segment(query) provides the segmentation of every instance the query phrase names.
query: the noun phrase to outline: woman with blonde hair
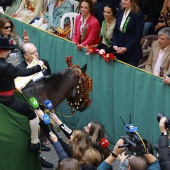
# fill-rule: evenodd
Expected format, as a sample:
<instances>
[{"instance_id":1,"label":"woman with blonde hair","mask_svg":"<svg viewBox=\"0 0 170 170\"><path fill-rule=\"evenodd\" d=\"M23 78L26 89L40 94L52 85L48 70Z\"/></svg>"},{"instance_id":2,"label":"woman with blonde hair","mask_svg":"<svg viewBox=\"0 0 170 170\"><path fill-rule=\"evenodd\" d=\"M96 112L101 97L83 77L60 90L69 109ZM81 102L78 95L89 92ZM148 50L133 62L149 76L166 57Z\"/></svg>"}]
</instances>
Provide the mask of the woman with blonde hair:
<instances>
[{"instance_id":1,"label":"woman with blonde hair","mask_svg":"<svg viewBox=\"0 0 170 170\"><path fill-rule=\"evenodd\" d=\"M58 168L58 169L62 170L64 167L65 169L63 170L67 170L70 166L70 169L69 170L71 170L73 166L73 162L75 163L76 167L74 167L75 169L79 167L77 167L77 162L79 162L79 164L82 170L96 170L99 165L101 162L101 157L99 152L95 149L91 147L85 149L83 155L77 159L75 156L69 158L69 156L68 156L60 142L58 140L57 136L52 132L50 132L50 139L53 143L53 145L58 155L61 162L59 163ZM78 140L81 135L80 134L80 130L78 133L78 131L74 134L74 131L73 134L71 141L74 140L74 142ZM77 152L74 150L76 148L77 147L80 149L79 152L82 152L80 147L78 146L75 146L75 148L74 147L73 152ZM78 142L74 143L77 144L81 145L82 144Z\"/></svg>"},{"instance_id":2,"label":"woman with blonde hair","mask_svg":"<svg viewBox=\"0 0 170 170\"><path fill-rule=\"evenodd\" d=\"M99 152L99 151L91 147L85 151L83 156L79 163L81 166L82 167L84 167L85 169L86 166L97 167L100 165L102 158L101 160L101 156Z\"/></svg>"},{"instance_id":3,"label":"woman with blonde hair","mask_svg":"<svg viewBox=\"0 0 170 170\"><path fill-rule=\"evenodd\" d=\"M103 161L106 157L108 157L109 153L110 152L106 149L102 148L100 144L100 140L103 138L105 138L105 132L104 127L101 123L93 121L91 121L88 125L84 127L84 130L85 132L88 136L90 140L90 145L94 148L99 151ZM69 140L70 139L73 132L73 130L69 129L55 114L51 113L50 115L53 121L58 124L60 128L66 136Z\"/></svg>"},{"instance_id":4,"label":"woman with blonde hair","mask_svg":"<svg viewBox=\"0 0 170 170\"><path fill-rule=\"evenodd\" d=\"M59 162L58 166L56 170L80 170L80 166L78 161L76 159L72 158L67 158L65 159L60 162Z\"/></svg>"},{"instance_id":5,"label":"woman with blonde hair","mask_svg":"<svg viewBox=\"0 0 170 170\"><path fill-rule=\"evenodd\" d=\"M90 141L87 134L84 131L80 130L75 130L70 137L69 146L70 144L71 149L72 157L78 160L79 161L81 160L83 156L85 151L90 147Z\"/></svg>"},{"instance_id":6,"label":"woman with blonde hair","mask_svg":"<svg viewBox=\"0 0 170 170\"><path fill-rule=\"evenodd\" d=\"M143 57L142 48L140 43L142 36L143 38L144 20L144 15L140 10L137 0L122 0L122 7L118 12L116 18L116 24L113 33L113 48L115 51L116 58L126 63L130 64L134 66L138 66L139 59Z\"/></svg>"}]
</instances>

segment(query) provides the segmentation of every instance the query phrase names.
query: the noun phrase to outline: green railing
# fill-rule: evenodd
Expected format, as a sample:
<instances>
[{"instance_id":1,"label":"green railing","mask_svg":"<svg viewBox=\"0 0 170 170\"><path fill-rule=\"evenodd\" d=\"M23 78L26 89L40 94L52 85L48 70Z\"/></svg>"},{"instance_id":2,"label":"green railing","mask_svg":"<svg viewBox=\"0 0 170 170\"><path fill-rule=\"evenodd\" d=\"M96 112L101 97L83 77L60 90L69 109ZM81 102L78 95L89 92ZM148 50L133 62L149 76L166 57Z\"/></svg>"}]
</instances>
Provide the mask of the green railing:
<instances>
[{"instance_id":1,"label":"green railing","mask_svg":"<svg viewBox=\"0 0 170 170\"><path fill-rule=\"evenodd\" d=\"M81 52L77 48L75 44L54 35L35 28L29 25L22 23L19 21L13 19L17 33L21 36L26 29L27 31L32 43L35 44L39 52L40 58L47 59L50 65L52 72L56 72L67 67L65 60L66 56L71 55L73 58L73 63L82 66L87 63L88 63L87 73L93 78L93 90L91 94L92 105L84 112L78 112L71 118L66 118L59 116L66 124L74 129L78 128L82 128L92 120L101 122L105 127L109 141L113 145L121 136L125 135L125 131L124 126L120 118L121 115L125 122L129 124L129 115L131 114L133 124L138 127L138 131L142 137L154 144L158 143L159 131L159 127L156 118L158 113L162 112L169 116L170 116L170 87L164 84L161 79L153 75L147 73L141 70L118 61L111 61L107 63L98 55L86 55L86 50L84 47ZM58 107L56 111L60 112L66 115L70 115L70 111L65 104L64 100Z\"/></svg>"}]
</instances>

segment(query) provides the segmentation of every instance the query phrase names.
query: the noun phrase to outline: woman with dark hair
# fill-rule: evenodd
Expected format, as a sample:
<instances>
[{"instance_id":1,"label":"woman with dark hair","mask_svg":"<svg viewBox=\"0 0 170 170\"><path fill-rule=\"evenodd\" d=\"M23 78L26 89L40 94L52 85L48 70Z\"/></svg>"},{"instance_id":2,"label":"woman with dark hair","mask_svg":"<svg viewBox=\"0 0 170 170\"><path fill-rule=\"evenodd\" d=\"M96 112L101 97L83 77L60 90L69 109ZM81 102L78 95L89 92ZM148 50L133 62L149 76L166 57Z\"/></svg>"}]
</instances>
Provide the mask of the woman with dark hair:
<instances>
[{"instance_id":1,"label":"woman with dark hair","mask_svg":"<svg viewBox=\"0 0 170 170\"><path fill-rule=\"evenodd\" d=\"M5 37L8 38L8 39L11 45L12 44L15 48L15 50L11 51L9 54L7 59L5 60L10 63L14 66L17 66L20 62L20 57L19 50L23 45L25 43L30 42L30 40L28 36L23 36L24 40L24 41L18 36L14 29L14 25L12 21L9 18L5 17L1 17L0 20L0 35L1 37Z\"/></svg>"},{"instance_id":2,"label":"woman with dark hair","mask_svg":"<svg viewBox=\"0 0 170 170\"><path fill-rule=\"evenodd\" d=\"M134 66L138 66L138 63L141 57L143 56L142 49L140 42L143 35L144 23L144 15L140 10L138 5L137 0L122 0L122 7L118 12L116 19L116 23L113 34L113 48L115 51L116 58L126 63L130 64Z\"/></svg>"},{"instance_id":3,"label":"woman with dark hair","mask_svg":"<svg viewBox=\"0 0 170 170\"><path fill-rule=\"evenodd\" d=\"M101 32L102 37L101 41L97 46L98 49L104 49L106 53L113 52L112 41L113 32L115 25L116 19L115 19L117 12L117 11L116 7L112 4L107 4L104 8L103 14L105 19L102 23Z\"/></svg>"},{"instance_id":4,"label":"woman with dark hair","mask_svg":"<svg viewBox=\"0 0 170 170\"><path fill-rule=\"evenodd\" d=\"M93 0L81 0L79 3L79 10L81 14L76 17L74 31L72 39L73 42L80 44L84 46L89 45L87 46L98 44L100 41L99 33L100 31L100 25L98 21L94 16L94 5L92 1Z\"/></svg>"}]
</instances>

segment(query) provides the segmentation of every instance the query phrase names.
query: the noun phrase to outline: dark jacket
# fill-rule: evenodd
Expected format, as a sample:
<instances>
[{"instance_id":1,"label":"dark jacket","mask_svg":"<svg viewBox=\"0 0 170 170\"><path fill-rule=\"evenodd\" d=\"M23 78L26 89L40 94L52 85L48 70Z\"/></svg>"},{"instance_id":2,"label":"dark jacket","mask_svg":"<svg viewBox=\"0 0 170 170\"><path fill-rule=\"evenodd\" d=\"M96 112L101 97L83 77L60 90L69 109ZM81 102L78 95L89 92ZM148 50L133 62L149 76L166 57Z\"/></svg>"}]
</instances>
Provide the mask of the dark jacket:
<instances>
[{"instance_id":1,"label":"dark jacket","mask_svg":"<svg viewBox=\"0 0 170 170\"><path fill-rule=\"evenodd\" d=\"M125 28L127 29L123 32L120 31L120 26L124 12L124 10L120 9L118 12L116 19L116 24L113 33L113 46L124 47L126 47L127 51L123 54L115 54L118 59L135 60L135 61L140 59L141 58L143 54L142 52L142 48L140 42L143 35L144 21L144 16L142 12L139 12L141 11L135 13L131 11L127 17L127 18L124 25ZM126 28L125 26L127 24Z\"/></svg>"},{"instance_id":2,"label":"dark jacket","mask_svg":"<svg viewBox=\"0 0 170 170\"><path fill-rule=\"evenodd\" d=\"M49 65L47 60L41 59L44 63L44 64L47 68L48 69L44 69L43 74L45 76L51 74L50 66ZM24 59L18 66L17 64L17 68L26 68L28 65Z\"/></svg>"},{"instance_id":3,"label":"dark jacket","mask_svg":"<svg viewBox=\"0 0 170 170\"><path fill-rule=\"evenodd\" d=\"M159 18L160 13L163 6L164 0L139 0L139 4L141 11L142 12L143 12L146 17L147 15L147 19L144 21L147 22L157 23L157 22Z\"/></svg>"},{"instance_id":4,"label":"dark jacket","mask_svg":"<svg viewBox=\"0 0 170 170\"><path fill-rule=\"evenodd\" d=\"M22 69L15 67L9 63L6 62L4 58L0 58L0 92L15 89L15 86L14 79L19 76L28 76L38 72L41 71L41 67L38 65L28 69Z\"/></svg>"},{"instance_id":5,"label":"dark jacket","mask_svg":"<svg viewBox=\"0 0 170 170\"><path fill-rule=\"evenodd\" d=\"M48 69L43 69L42 74L43 72L43 76L47 76L47 75L51 74L50 66L49 65L47 60L41 59L44 63L44 64L47 68ZM28 65L24 59L18 66L17 64L17 68L26 68ZM27 85L31 83L32 82L34 81L31 80ZM27 87L26 85L23 89L26 87Z\"/></svg>"},{"instance_id":6,"label":"dark jacket","mask_svg":"<svg viewBox=\"0 0 170 170\"><path fill-rule=\"evenodd\" d=\"M160 135L159 140L158 147L159 145L158 149L159 157L159 162L161 166L162 170L169 170L170 168L170 152L169 143L168 136L166 135Z\"/></svg>"}]
</instances>

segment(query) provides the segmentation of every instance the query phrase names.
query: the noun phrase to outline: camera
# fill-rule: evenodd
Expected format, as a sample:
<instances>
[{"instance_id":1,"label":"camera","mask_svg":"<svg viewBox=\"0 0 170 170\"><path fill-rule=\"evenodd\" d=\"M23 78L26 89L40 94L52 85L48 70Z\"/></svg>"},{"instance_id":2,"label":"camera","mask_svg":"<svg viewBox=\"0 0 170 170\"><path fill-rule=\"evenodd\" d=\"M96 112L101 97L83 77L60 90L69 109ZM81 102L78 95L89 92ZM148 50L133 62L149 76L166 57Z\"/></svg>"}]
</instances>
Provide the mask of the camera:
<instances>
[{"instance_id":1,"label":"camera","mask_svg":"<svg viewBox=\"0 0 170 170\"><path fill-rule=\"evenodd\" d=\"M148 148L147 141L144 139L143 139L134 132L128 132L127 130L126 134L128 135L124 136L120 136L122 137L120 138L124 140L124 144L123 146L119 146L119 148L122 147L127 147L128 149L128 153L135 154L137 156L142 156L144 154L148 153Z\"/></svg>"},{"instance_id":2,"label":"camera","mask_svg":"<svg viewBox=\"0 0 170 170\"><path fill-rule=\"evenodd\" d=\"M124 136L120 136L122 137L120 138L124 140L124 144L118 147L120 148L127 147L128 149L127 153L134 154L138 156L142 156L144 154L149 152L148 149L148 142L139 135L137 131L138 131L138 128L134 126L131 123L126 125L121 116L120 117L125 127L126 133L128 135ZM130 118L130 123L131 121L131 116Z\"/></svg>"},{"instance_id":3,"label":"camera","mask_svg":"<svg viewBox=\"0 0 170 170\"><path fill-rule=\"evenodd\" d=\"M164 117L166 117L165 124L165 128L168 128L170 131L170 119L169 118L165 116L166 115L162 113L158 113L157 120L159 123L160 121L160 119Z\"/></svg>"}]
</instances>

